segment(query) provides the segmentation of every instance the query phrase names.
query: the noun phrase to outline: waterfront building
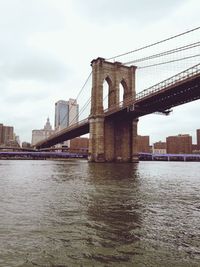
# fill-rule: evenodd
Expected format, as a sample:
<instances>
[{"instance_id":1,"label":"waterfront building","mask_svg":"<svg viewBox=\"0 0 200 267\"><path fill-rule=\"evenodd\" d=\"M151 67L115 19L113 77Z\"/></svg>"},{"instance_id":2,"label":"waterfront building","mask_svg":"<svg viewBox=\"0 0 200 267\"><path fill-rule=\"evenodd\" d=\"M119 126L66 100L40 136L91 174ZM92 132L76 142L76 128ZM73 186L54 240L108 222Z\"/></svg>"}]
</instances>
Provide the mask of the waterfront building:
<instances>
[{"instance_id":1,"label":"waterfront building","mask_svg":"<svg viewBox=\"0 0 200 267\"><path fill-rule=\"evenodd\" d=\"M138 144L138 152L141 152L150 153L150 140L149 136L143 136L139 135L137 136Z\"/></svg>"},{"instance_id":2,"label":"waterfront building","mask_svg":"<svg viewBox=\"0 0 200 267\"><path fill-rule=\"evenodd\" d=\"M28 142L24 142L26 141L22 142L22 148L31 148L31 144Z\"/></svg>"},{"instance_id":3,"label":"waterfront building","mask_svg":"<svg viewBox=\"0 0 200 267\"><path fill-rule=\"evenodd\" d=\"M197 152L199 155L200 151L198 148L198 145L196 144L192 144L192 153L196 154Z\"/></svg>"},{"instance_id":4,"label":"waterfront building","mask_svg":"<svg viewBox=\"0 0 200 267\"><path fill-rule=\"evenodd\" d=\"M176 154L191 154L192 152L192 137L188 134L180 134L176 136L170 136L166 138L167 149L167 153Z\"/></svg>"},{"instance_id":5,"label":"waterfront building","mask_svg":"<svg viewBox=\"0 0 200 267\"><path fill-rule=\"evenodd\" d=\"M55 132L52 128L51 124L50 123L49 118L47 118L47 120L46 124L45 124L43 129L37 130L32 130L32 145L35 145L36 143L41 141L47 138Z\"/></svg>"},{"instance_id":6,"label":"waterfront building","mask_svg":"<svg viewBox=\"0 0 200 267\"><path fill-rule=\"evenodd\" d=\"M158 141L160 142L157 142L153 144L152 153L155 154L166 154L166 150L167 152L166 147L166 142Z\"/></svg>"},{"instance_id":7,"label":"waterfront building","mask_svg":"<svg viewBox=\"0 0 200 267\"><path fill-rule=\"evenodd\" d=\"M86 152L88 151L89 143L89 139L86 137L79 137L77 138L73 138L75 139L70 140L70 150L73 151L73 150L76 151Z\"/></svg>"},{"instance_id":8,"label":"waterfront building","mask_svg":"<svg viewBox=\"0 0 200 267\"><path fill-rule=\"evenodd\" d=\"M197 145L199 151L200 149L200 129L197 129L196 131L197 141Z\"/></svg>"},{"instance_id":9,"label":"waterfront building","mask_svg":"<svg viewBox=\"0 0 200 267\"><path fill-rule=\"evenodd\" d=\"M13 141L14 139L14 127L10 126L3 126L3 143L5 144L9 142L9 141Z\"/></svg>"},{"instance_id":10,"label":"waterfront building","mask_svg":"<svg viewBox=\"0 0 200 267\"><path fill-rule=\"evenodd\" d=\"M14 127L10 126L4 126L1 122L0 127L0 144L5 145L9 142L14 140Z\"/></svg>"},{"instance_id":11,"label":"waterfront building","mask_svg":"<svg viewBox=\"0 0 200 267\"><path fill-rule=\"evenodd\" d=\"M3 144L3 124L1 122L0 127L0 144Z\"/></svg>"}]
</instances>

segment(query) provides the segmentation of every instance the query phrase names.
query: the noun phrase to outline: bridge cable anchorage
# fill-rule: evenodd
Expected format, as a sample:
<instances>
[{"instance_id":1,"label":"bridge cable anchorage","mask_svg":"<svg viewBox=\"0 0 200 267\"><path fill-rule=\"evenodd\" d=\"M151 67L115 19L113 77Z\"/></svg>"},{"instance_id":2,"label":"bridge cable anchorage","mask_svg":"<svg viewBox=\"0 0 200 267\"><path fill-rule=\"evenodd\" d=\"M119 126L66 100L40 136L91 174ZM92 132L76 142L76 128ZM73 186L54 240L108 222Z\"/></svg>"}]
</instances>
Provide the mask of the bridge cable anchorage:
<instances>
[{"instance_id":1,"label":"bridge cable anchorage","mask_svg":"<svg viewBox=\"0 0 200 267\"><path fill-rule=\"evenodd\" d=\"M164 56L170 55L174 53L180 52L186 50L200 46L200 41L198 42L197 42L183 46L169 50L149 56L141 58L127 62L123 63L125 65L129 65L135 63L143 62L144 61L153 59Z\"/></svg>"},{"instance_id":2,"label":"bridge cable anchorage","mask_svg":"<svg viewBox=\"0 0 200 267\"><path fill-rule=\"evenodd\" d=\"M162 43L176 38L187 34L195 31L200 29L200 25L199 27L194 28L190 30L184 32L167 38L150 44L142 47L140 47L131 51L120 54L106 59L107 60L112 60L129 54L140 51L145 49Z\"/></svg>"},{"instance_id":3,"label":"bridge cable anchorage","mask_svg":"<svg viewBox=\"0 0 200 267\"><path fill-rule=\"evenodd\" d=\"M89 80L92 75L92 70L86 79L83 85L79 91L77 95L75 100L73 101L72 105L69 110L70 113L71 110L74 103L75 105L75 103L79 97L83 90L87 84ZM69 114L65 114L65 115L62 120L61 123L62 125L62 123L67 116Z\"/></svg>"},{"instance_id":4,"label":"bridge cable anchorage","mask_svg":"<svg viewBox=\"0 0 200 267\"><path fill-rule=\"evenodd\" d=\"M167 64L169 63L176 62L192 58L195 58L200 56L200 54L196 54L196 55L189 56L177 59L167 61L159 63L157 63L149 65L138 67L138 69L142 69L151 67L156 66Z\"/></svg>"}]
</instances>

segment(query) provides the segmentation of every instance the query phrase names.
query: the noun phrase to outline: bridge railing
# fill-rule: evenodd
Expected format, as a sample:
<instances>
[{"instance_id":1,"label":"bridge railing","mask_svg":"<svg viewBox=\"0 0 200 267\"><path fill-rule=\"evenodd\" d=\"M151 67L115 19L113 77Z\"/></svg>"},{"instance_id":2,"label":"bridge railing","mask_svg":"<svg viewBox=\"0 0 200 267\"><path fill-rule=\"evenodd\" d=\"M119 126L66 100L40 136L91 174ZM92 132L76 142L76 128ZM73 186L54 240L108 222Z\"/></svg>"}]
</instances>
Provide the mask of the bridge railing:
<instances>
[{"instance_id":1,"label":"bridge railing","mask_svg":"<svg viewBox=\"0 0 200 267\"><path fill-rule=\"evenodd\" d=\"M198 74L200 74L200 64L198 64L194 66L167 79L144 90L136 94L135 99L133 96L129 97L122 101L104 110L104 113L108 115L120 110L127 106L131 105L138 100L139 100L144 97L148 96L154 93L162 90L168 87L186 79L194 76Z\"/></svg>"},{"instance_id":2,"label":"bridge railing","mask_svg":"<svg viewBox=\"0 0 200 267\"><path fill-rule=\"evenodd\" d=\"M167 79L146 89L140 92L136 95L136 100L138 100L153 93L157 92L170 86L176 84L176 83L184 80L200 73L200 64L198 64L194 66Z\"/></svg>"}]
</instances>

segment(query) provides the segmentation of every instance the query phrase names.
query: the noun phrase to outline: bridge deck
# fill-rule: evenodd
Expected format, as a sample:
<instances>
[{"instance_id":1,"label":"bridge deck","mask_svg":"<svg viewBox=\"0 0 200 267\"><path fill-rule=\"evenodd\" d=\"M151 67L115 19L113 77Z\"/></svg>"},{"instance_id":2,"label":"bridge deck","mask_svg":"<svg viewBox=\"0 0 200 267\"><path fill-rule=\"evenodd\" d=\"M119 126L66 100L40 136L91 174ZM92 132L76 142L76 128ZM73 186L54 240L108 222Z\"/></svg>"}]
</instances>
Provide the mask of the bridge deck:
<instances>
[{"instance_id":1,"label":"bridge deck","mask_svg":"<svg viewBox=\"0 0 200 267\"><path fill-rule=\"evenodd\" d=\"M104 113L105 117L112 117L118 120L126 118L126 119L130 119L139 117L156 112L162 112L168 115L168 110L173 107L196 100L200 98L200 63L187 70L169 78L137 94L135 99L131 98L127 99L126 100L111 107ZM80 136L84 134L89 133L89 122L88 118L64 129L63 130L36 144L35 147L40 149L41 148L49 147L67 140Z\"/></svg>"}]
</instances>

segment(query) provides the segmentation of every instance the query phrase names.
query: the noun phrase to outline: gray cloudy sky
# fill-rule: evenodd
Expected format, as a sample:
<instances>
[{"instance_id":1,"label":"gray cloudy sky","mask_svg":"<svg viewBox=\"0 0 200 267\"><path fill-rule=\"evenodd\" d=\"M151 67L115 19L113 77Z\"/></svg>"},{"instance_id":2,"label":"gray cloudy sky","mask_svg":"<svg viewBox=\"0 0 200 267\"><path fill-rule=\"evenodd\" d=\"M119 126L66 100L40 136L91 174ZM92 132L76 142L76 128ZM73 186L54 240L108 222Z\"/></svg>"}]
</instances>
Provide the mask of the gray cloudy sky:
<instances>
[{"instance_id":1,"label":"gray cloudy sky","mask_svg":"<svg viewBox=\"0 0 200 267\"><path fill-rule=\"evenodd\" d=\"M199 26L199 21L200 0L170 0L166 1L154 0L126 0L122 1L117 0L7 0L0 0L0 88L1 92L0 103L0 123L14 126L16 134L20 136L21 141L31 141L31 129L42 129L48 115L53 126L54 122L54 103L60 99L75 98L91 70L90 64L91 60L100 56L107 58L120 53L127 52L141 46ZM139 126L139 134L151 136L151 142L162 140L167 136L182 133L190 133L194 138L196 129L200 128L199 111L199 101L198 101L175 108L171 116L150 115L140 119ZM89 88L86 94L90 95Z\"/></svg>"}]
</instances>

